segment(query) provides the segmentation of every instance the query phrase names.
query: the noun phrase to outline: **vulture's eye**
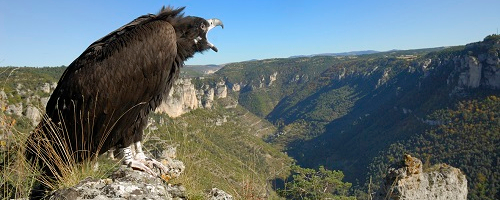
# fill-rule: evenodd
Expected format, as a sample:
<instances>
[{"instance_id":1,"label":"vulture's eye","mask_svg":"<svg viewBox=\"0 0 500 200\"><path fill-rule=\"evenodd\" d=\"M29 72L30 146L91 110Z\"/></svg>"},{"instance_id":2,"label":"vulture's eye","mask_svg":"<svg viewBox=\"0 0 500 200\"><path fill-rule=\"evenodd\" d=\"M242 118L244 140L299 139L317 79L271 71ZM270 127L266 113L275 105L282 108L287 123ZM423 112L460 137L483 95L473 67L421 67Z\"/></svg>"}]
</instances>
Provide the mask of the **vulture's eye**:
<instances>
[{"instance_id":1,"label":"vulture's eye","mask_svg":"<svg viewBox=\"0 0 500 200\"><path fill-rule=\"evenodd\" d=\"M200 26L200 28L204 30L205 28L205 24L203 22Z\"/></svg>"}]
</instances>

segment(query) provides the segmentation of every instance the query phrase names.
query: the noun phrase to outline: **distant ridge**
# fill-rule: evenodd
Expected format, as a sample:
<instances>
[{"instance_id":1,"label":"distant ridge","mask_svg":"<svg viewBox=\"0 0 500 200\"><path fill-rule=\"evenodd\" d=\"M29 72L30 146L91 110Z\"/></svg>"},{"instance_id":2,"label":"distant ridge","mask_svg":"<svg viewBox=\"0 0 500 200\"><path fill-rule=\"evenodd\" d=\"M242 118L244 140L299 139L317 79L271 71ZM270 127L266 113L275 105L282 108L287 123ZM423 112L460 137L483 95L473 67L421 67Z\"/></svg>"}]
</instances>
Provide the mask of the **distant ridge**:
<instances>
[{"instance_id":1,"label":"distant ridge","mask_svg":"<svg viewBox=\"0 0 500 200\"><path fill-rule=\"evenodd\" d=\"M337 53L324 53L320 54L302 55L290 56L289 58L309 57L320 56L348 56L363 55L370 54L379 53L379 51L371 50L367 50L363 51L356 51Z\"/></svg>"}]
</instances>

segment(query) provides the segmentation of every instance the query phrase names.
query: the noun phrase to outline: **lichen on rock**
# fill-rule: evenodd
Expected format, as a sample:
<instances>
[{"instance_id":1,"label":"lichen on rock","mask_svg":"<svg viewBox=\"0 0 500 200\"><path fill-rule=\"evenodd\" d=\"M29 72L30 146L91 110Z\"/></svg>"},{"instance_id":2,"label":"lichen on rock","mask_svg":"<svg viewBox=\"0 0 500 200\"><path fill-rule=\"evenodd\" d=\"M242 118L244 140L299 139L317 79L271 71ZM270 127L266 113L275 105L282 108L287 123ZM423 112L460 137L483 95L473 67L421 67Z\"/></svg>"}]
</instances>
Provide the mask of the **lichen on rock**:
<instances>
[{"instance_id":1,"label":"lichen on rock","mask_svg":"<svg viewBox=\"0 0 500 200\"><path fill-rule=\"evenodd\" d=\"M113 173L110 178L102 179L96 179L88 178L82 181L74 187L64 189L56 191L48 198L52 200L67 199L73 199L77 200L84 199L108 199L123 200L128 199L132 200L147 199L185 199L185 188L181 185L174 185L167 183L144 172L133 170L122 165L118 170Z\"/></svg>"}]
</instances>

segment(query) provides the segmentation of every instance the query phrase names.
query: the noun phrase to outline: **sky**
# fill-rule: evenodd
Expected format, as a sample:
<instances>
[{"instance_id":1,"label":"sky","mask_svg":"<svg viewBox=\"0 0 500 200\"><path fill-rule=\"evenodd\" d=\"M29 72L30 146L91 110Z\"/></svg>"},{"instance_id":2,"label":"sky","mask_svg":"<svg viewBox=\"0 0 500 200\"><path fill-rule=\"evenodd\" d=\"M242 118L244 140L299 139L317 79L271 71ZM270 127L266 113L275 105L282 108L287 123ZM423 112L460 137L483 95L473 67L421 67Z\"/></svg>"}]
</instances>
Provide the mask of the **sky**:
<instances>
[{"instance_id":1,"label":"sky","mask_svg":"<svg viewBox=\"0 0 500 200\"><path fill-rule=\"evenodd\" d=\"M208 51L194 56L185 63L191 65L222 64L256 59L279 58L301 55L369 50L384 51L395 49L413 49L460 45L480 41L487 35L498 33L500 26L500 0L343 0L247 0L243 1L229 0L224 1L212 0L179 0L165 1L153 0L139 1L117 0L91 0L79 1L57 0L0 0L0 66L28 66L33 67L69 65L76 58L93 42L143 14L157 13L164 4L179 7L186 6L185 15L199 16L205 18L220 18L224 23L224 29L218 28L211 31L207 37L218 48L219 52Z\"/></svg>"}]
</instances>

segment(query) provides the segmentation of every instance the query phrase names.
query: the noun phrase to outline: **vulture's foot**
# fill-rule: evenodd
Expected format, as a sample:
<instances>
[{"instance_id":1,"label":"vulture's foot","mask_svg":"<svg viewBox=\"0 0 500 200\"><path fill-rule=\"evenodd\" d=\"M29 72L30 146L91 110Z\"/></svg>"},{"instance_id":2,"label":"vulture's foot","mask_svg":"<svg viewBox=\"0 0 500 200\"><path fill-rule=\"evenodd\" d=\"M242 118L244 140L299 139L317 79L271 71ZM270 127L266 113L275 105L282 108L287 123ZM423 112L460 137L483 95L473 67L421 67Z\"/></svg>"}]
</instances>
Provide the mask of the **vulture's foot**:
<instances>
[{"instance_id":1,"label":"vulture's foot","mask_svg":"<svg viewBox=\"0 0 500 200\"><path fill-rule=\"evenodd\" d=\"M144 153L140 152L136 154L135 159L141 162L145 165L149 167L151 169L155 168L159 170L160 174L159 172L160 175L167 174L169 170L169 169L160 162L156 160L145 156Z\"/></svg>"},{"instance_id":2,"label":"vulture's foot","mask_svg":"<svg viewBox=\"0 0 500 200\"><path fill-rule=\"evenodd\" d=\"M148 157L143 153L142 148L140 142L136 142L138 143L135 143L136 153L135 157L132 157L132 153L131 148L132 145L128 147L122 149L124 157L123 163L131 168L136 170L140 170L152 175L152 176L159 177L165 180L167 178L163 178L168 174L169 169L160 162L154 159ZM159 172L159 174L156 173L153 169L157 168Z\"/></svg>"},{"instance_id":3,"label":"vulture's foot","mask_svg":"<svg viewBox=\"0 0 500 200\"><path fill-rule=\"evenodd\" d=\"M107 154L108 158L112 160L116 160L115 152L115 148L111 148L111 149L107 151Z\"/></svg>"},{"instance_id":4,"label":"vulture's foot","mask_svg":"<svg viewBox=\"0 0 500 200\"><path fill-rule=\"evenodd\" d=\"M141 160L137 160L133 159L132 160L126 161L124 161L124 165L125 164L129 167L136 170L140 170L145 172L153 176L157 177L158 175L150 168L153 168L147 165L149 164Z\"/></svg>"}]
</instances>

